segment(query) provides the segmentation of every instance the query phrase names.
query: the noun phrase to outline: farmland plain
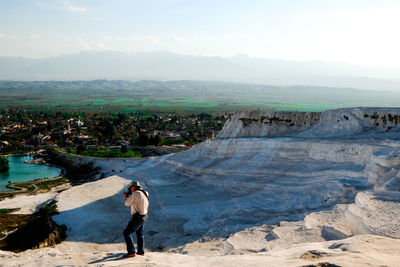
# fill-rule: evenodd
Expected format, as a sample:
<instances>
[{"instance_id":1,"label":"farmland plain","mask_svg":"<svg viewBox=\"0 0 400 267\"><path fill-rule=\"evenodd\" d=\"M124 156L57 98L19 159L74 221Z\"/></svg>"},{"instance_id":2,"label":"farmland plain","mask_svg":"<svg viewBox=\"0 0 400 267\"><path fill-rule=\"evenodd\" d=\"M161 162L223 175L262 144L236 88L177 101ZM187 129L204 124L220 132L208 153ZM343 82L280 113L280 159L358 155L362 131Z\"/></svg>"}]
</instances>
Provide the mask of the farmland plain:
<instances>
[{"instance_id":1,"label":"farmland plain","mask_svg":"<svg viewBox=\"0 0 400 267\"><path fill-rule=\"evenodd\" d=\"M196 113L207 112L211 113L228 112L238 110L272 110L317 111L338 108L356 106L364 106L397 107L400 99L400 93L391 91L371 91L348 88L340 88L300 86L271 86L265 85L194 81L141 81L135 82L121 81L95 80L93 81L33 81L29 82L13 81L0 81L0 108L21 108L29 110L52 111L107 112L133 113L137 112L162 113Z\"/></svg>"}]
</instances>

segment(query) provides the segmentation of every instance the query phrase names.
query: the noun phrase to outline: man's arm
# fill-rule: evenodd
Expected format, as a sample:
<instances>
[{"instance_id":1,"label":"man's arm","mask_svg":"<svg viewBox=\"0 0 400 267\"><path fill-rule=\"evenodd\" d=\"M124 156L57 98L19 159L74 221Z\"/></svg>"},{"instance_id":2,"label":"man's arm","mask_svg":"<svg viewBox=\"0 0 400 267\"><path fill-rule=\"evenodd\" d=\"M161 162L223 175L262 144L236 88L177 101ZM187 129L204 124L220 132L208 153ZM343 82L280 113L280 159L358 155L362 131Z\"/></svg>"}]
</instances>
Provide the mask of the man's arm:
<instances>
[{"instance_id":1,"label":"man's arm","mask_svg":"<svg viewBox=\"0 0 400 267\"><path fill-rule=\"evenodd\" d=\"M124 202L126 206L130 206L134 203L135 199L135 195L133 192L128 198L126 194L124 194L125 201Z\"/></svg>"}]
</instances>

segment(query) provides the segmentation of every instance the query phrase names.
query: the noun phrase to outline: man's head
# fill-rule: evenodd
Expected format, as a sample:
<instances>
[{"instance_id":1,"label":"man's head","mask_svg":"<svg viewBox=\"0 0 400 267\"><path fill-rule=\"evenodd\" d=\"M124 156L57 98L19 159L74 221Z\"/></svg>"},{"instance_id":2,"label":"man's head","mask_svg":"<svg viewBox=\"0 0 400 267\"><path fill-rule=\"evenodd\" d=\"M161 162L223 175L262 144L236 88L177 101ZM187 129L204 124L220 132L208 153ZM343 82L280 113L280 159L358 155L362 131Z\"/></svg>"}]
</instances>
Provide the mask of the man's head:
<instances>
[{"instance_id":1,"label":"man's head","mask_svg":"<svg viewBox=\"0 0 400 267\"><path fill-rule=\"evenodd\" d=\"M128 188L129 188L131 192L133 192L137 190L138 189L142 188L142 187L139 182L140 181L135 181L131 183Z\"/></svg>"}]
</instances>

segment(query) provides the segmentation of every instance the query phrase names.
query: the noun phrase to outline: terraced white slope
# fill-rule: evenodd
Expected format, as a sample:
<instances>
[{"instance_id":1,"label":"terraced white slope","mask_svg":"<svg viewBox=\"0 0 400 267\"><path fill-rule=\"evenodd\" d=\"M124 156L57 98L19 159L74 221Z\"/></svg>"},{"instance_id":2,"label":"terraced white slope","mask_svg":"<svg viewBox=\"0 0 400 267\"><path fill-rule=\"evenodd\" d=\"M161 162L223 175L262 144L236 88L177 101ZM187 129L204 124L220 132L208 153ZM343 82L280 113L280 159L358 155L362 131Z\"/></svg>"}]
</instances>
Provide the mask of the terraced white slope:
<instances>
[{"instance_id":1,"label":"terraced white slope","mask_svg":"<svg viewBox=\"0 0 400 267\"><path fill-rule=\"evenodd\" d=\"M177 259L177 265L197 264L201 266L214 265L229 265L245 262L255 265L294 266L308 263L299 256L308 249L318 249L325 252L329 261L339 264L351 262L353 267L368 264L394 265L400 261L397 240L400 236L400 109L373 109L358 108L328 111L322 114L296 113L250 113L247 119L244 113L234 114L217 139L208 141L184 152L144 160L116 160L98 161L106 170L114 169L122 172L104 179L74 187L61 193L57 196L60 213L54 220L69 227L67 242L59 246L60 251L68 251L68 257L79 254L78 249L84 254L76 264L87 264L89 259L95 258L96 251L106 258L108 250L124 250L122 231L129 218L129 208L122 206L122 192L131 180L139 180L150 193L151 205L148 223L145 227L147 249L154 252L159 244L165 245L170 253L183 253L190 257ZM169 256L151 255L152 263L165 265ZM245 254L247 258L207 258L211 256L232 255ZM71 262L66 257L57 254L56 258L65 264ZM34 251L24 255L36 255ZM150 261L138 261L144 264Z\"/></svg>"},{"instance_id":2,"label":"terraced white slope","mask_svg":"<svg viewBox=\"0 0 400 267\"><path fill-rule=\"evenodd\" d=\"M307 138L295 136L283 138L235 138L217 139L205 142L185 152L150 159L144 162L132 161L125 164L126 169L117 176L71 189L59 195L59 207L65 211L55 218L60 223L65 223L71 228L70 239L85 240L99 242L111 242L122 241L117 229L122 227L129 216L127 210L121 206L121 192L129 180L140 180L151 193L151 210L147 227L153 234L149 246L156 246L159 242L174 246L203 237L223 237L251 226L266 224L275 224L282 220L301 220L307 213L331 208L336 204L353 202L358 192L368 190L380 189L399 190L398 154L400 156L400 142L392 139L356 139L353 134L350 139L340 138ZM91 200L86 203L77 204L75 209L70 207L74 201ZM111 182L105 187L107 179ZM322 127L318 123L313 127ZM98 193L98 197L91 198ZM84 215L78 220L80 214Z\"/></svg>"}]
</instances>

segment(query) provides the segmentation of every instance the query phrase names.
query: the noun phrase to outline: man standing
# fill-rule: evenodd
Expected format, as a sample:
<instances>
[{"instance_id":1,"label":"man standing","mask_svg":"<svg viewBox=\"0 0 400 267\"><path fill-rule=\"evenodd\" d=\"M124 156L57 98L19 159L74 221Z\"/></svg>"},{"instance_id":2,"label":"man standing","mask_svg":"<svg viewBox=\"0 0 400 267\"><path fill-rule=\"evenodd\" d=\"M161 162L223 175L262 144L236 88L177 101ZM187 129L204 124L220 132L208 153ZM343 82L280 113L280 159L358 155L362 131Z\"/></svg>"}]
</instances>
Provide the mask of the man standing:
<instances>
[{"instance_id":1,"label":"man standing","mask_svg":"<svg viewBox=\"0 0 400 267\"><path fill-rule=\"evenodd\" d=\"M131 183L128 188L128 190L124 193L125 205L131 207L131 211L132 217L125 229L123 233L127 248L128 253L123 256L126 258L135 257L136 255L134 244L131 234L136 231L137 241L137 254L144 256L144 247L143 226L147 218L147 215L149 203L149 193L143 189L139 182L137 181Z\"/></svg>"}]
</instances>

